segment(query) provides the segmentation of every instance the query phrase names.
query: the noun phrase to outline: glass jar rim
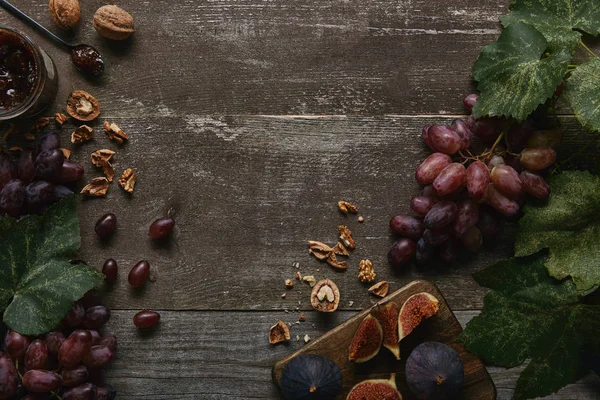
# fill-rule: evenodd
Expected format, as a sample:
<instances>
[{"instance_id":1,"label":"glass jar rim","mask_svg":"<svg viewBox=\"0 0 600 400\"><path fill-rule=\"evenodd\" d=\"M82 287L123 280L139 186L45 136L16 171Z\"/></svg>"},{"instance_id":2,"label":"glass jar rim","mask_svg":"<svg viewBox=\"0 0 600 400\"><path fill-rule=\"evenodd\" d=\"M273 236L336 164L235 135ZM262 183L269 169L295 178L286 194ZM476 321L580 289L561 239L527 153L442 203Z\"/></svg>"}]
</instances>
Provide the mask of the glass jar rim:
<instances>
[{"instance_id":1,"label":"glass jar rim","mask_svg":"<svg viewBox=\"0 0 600 400\"><path fill-rule=\"evenodd\" d=\"M43 57L40 50L26 34L16 29L7 27L0 25L0 31L5 31L15 35L22 39L26 45L30 48L34 58L36 73L36 80L31 92L24 101L17 106L4 112L0 111L0 120L6 120L16 118L27 112L31 105L37 102L43 91L39 89L43 87L45 78L44 69L45 69Z\"/></svg>"}]
</instances>

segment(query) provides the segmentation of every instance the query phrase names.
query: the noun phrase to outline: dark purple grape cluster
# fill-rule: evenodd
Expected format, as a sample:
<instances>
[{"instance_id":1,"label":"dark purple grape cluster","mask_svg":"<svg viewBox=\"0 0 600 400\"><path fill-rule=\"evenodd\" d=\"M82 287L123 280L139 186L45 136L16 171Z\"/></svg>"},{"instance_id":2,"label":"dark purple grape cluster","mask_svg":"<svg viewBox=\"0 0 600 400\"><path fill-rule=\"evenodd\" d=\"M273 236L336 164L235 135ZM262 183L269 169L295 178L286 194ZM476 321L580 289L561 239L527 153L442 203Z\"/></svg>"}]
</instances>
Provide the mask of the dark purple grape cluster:
<instances>
[{"instance_id":1,"label":"dark purple grape cluster","mask_svg":"<svg viewBox=\"0 0 600 400\"><path fill-rule=\"evenodd\" d=\"M74 193L68 186L82 179L84 172L83 165L67 160L60 148L60 142L57 134L52 132L44 135L33 149L27 149L22 151L19 158L15 159L8 153L0 152L0 216L8 215L15 218L29 214L42 214L49 205Z\"/></svg>"},{"instance_id":2,"label":"dark purple grape cluster","mask_svg":"<svg viewBox=\"0 0 600 400\"><path fill-rule=\"evenodd\" d=\"M98 297L91 292L76 303L63 320L59 329L38 337L30 337L8 330L4 338L4 353L0 352L0 399L31 400L44 400L54 398L61 398L65 400L112 400L116 398L116 391L113 386L107 384L102 369L113 360L117 341L115 335L109 332L102 332L102 328L110 318L110 310L98 303Z\"/></svg>"},{"instance_id":3,"label":"dark purple grape cluster","mask_svg":"<svg viewBox=\"0 0 600 400\"><path fill-rule=\"evenodd\" d=\"M427 146L433 151L416 170L416 181L424 187L421 193L411 199L410 207L417 216L397 215L390 220L390 227L393 233L402 237L394 243L388 254L389 263L396 266L405 264L415 258L418 265L425 265L436 257L445 262L453 262L463 253L478 252L485 242L493 242L499 231L502 217L512 217L518 215L528 196L542 200L549 196L550 189L545 179L556 159L556 153L553 148L561 142L562 136L559 130L536 130L536 124L530 119L520 122L491 118L477 119L470 115L467 120L455 119L450 126L430 125L423 128L422 137ZM477 99L477 94L471 94L464 99L465 108L471 112Z\"/></svg>"}]
</instances>

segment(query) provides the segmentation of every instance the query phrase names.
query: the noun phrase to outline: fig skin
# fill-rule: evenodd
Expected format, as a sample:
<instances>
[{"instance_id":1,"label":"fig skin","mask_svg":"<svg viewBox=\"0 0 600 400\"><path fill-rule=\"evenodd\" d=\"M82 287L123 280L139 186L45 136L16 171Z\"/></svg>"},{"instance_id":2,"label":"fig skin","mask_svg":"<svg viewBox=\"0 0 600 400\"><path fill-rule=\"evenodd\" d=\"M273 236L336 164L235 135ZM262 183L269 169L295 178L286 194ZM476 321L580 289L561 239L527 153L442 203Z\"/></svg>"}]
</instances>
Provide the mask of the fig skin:
<instances>
[{"instance_id":1,"label":"fig skin","mask_svg":"<svg viewBox=\"0 0 600 400\"><path fill-rule=\"evenodd\" d=\"M370 360L376 356L380 350L383 339L383 332L381 324L376 318L369 314L360 324L352 340L349 350L349 360L359 364Z\"/></svg>"},{"instance_id":2,"label":"fig skin","mask_svg":"<svg viewBox=\"0 0 600 400\"><path fill-rule=\"evenodd\" d=\"M426 292L422 292L410 296L404 303L400 311L398 321L398 330L399 340L401 340L412 332L422 321L431 317L437 313L439 309L439 300L434 296Z\"/></svg>"},{"instance_id":3,"label":"fig skin","mask_svg":"<svg viewBox=\"0 0 600 400\"><path fill-rule=\"evenodd\" d=\"M293 358L284 368L280 381L280 386L285 399L290 400L326 400L334 398L341 392L342 384L342 374L338 365L328 358L315 354L304 354Z\"/></svg>"},{"instance_id":4,"label":"fig skin","mask_svg":"<svg viewBox=\"0 0 600 400\"><path fill-rule=\"evenodd\" d=\"M464 378L464 367L459 355L455 350L444 344L436 342L425 342L416 347L412 352L407 360L405 370L407 385L412 394L419 400L443 400L456 398L462 386Z\"/></svg>"},{"instance_id":5,"label":"fig skin","mask_svg":"<svg viewBox=\"0 0 600 400\"><path fill-rule=\"evenodd\" d=\"M395 378L395 374L391 374L390 380L382 379L377 379L367 380L359 383L353 387L346 398L346 400L402 400L402 396L397 389Z\"/></svg>"},{"instance_id":6,"label":"fig skin","mask_svg":"<svg viewBox=\"0 0 600 400\"><path fill-rule=\"evenodd\" d=\"M392 352L398 361L400 358L399 340L398 321L399 313L397 304L394 302L389 302L379 305L374 309L372 313L382 326L383 334L383 346Z\"/></svg>"}]
</instances>

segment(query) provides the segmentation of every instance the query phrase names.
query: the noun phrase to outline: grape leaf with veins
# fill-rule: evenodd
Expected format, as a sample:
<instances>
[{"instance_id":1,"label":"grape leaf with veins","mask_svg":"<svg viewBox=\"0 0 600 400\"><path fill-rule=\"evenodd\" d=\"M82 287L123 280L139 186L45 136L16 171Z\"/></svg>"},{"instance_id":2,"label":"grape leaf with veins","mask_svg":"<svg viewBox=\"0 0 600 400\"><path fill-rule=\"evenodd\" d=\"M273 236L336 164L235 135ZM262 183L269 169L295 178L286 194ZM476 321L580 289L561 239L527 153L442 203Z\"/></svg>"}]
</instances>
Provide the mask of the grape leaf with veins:
<instances>
[{"instance_id":1,"label":"grape leaf with veins","mask_svg":"<svg viewBox=\"0 0 600 400\"><path fill-rule=\"evenodd\" d=\"M473 76L481 93L472 111L477 118L484 116L503 116L524 120L539 105L544 103L553 93L562 80L567 70L568 65L572 58L571 51L565 48L560 48L548 54L548 43L544 36L531 25L520 22L511 25L504 29L497 41L483 48L473 68Z\"/></svg>"},{"instance_id":2,"label":"grape leaf with veins","mask_svg":"<svg viewBox=\"0 0 600 400\"><path fill-rule=\"evenodd\" d=\"M600 132L600 58L594 58L589 61L577 67L568 79L565 89L565 95L575 114L581 125L588 130L593 131Z\"/></svg>"},{"instance_id":3,"label":"grape leaf with veins","mask_svg":"<svg viewBox=\"0 0 600 400\"><path fill-rule=\"evenodd\" d=\"M103 275L86 266L72 265L70 261L80 245L80 234L79 223L75 208L75 199L71 197L52 206L41 216L31 215L24 217L18 221L8 216L3 217L0 222L0 314L4 311L4 323L13 330L25 335L38 335L54 329L76 301L91 289L102 284Z\"/></svg>"}]
</instances>

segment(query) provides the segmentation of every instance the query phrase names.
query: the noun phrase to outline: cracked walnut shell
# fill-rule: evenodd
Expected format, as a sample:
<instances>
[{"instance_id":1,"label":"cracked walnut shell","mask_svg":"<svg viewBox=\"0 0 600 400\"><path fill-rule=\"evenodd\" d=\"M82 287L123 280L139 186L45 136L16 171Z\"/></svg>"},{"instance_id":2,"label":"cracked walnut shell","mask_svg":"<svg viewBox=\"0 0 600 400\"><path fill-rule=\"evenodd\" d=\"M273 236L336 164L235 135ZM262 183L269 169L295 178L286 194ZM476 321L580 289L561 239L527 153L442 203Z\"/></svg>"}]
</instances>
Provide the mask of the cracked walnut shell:
<instances>
[{"instance_id":1,"label":"cracked walnut shell","mask_svg":"<svg viewBox=\"0 0 600 400\"><path fill-rule=\"evenodd\" d=\"M123 172L123 173L121 177L118 182L121 187L127 192L129 193L133 193L135 184L136 182L137 176L130 167Z\"/></svg>"},{"instance_id":2,"label":"cracked walnut shell","mask_svg":"<svg viewBox=\"0 0 600 400\"><path fill-rule=\"evenodd\" d=\"M285 342L289 341L291 337L290 334L289 328L284 322L280 320L275 325L270 328L269 335L269 344L276 344L281 342Z\"/></svg>"},{"instance_id":3,"label":"cracked walnut shell","mask_svg":"<svg viewBox=\"0 0 600 400\"><path fill-rule=\"evenodd\" d=\"M79 127L72 133L71 138L71 142L75 144L76 143L81 143L92 140L94 136L94 129L86 125L82 125Z\"/></svg>"},{"instance_id":4,"label":"cracked walnut shell","mask_svg":"<svg viewBox=\"0 0 600 400\"><path fill-rule=\"evenodd\" d=\"M366 283L372 282L375 280L376 276L372 262L369 260L361 260L359 266L359 272L358 277L361 282Z\"/></svg>"},{"instance_id":5,"label":"cracked walnut shell","mask_svg":"<svg viewBox=\"0 0 600 400\"><path fill-rule=\"evenodd\" d=\"M368 289L368 292L379 297L385 297L388 293L389 287L389 283L386 281L380 281Z\"/></svg>"},{"instance_id":6,"label":"cracked walnut shell","mask_svg":"<svg viewBox=\"0 0 600 400\"><path fill-rule=\"evenodd\" d=\"M115 5L106 5L99 8L96 12L93 18L93 26L100 36L113 40L125 40L135 33L133 17L126 11Z\"/></svg>"},{"instance_id":7,"label":"cracked walnut shell","mask_svg":"<svg viewBox=\"0 0 600 400\"><path fill-rule=\"evenodd\" d=\"M66 109L69 115L74 118L81 121L92 121L100 115L100 107L98 101L90 94L82 90L75 90L68 96Z\"/></svg>"},{"instance_id":8,"label":"cracked walnut shell","mask_svg":"<svg viewBox=\"0 0 600 400\"><path fill-rule=\"evenodd\" d=\"M340 299L340 293L336 284L332 281L328 279L325 279L318 282L313 288L311 295L311 304L314 309L320 312L334 312L338 307Z\"/></svg>"},{"instance_id":9,"label":"cracked walnut shell","mask_svg":"<svg viewBox=\"0 0 600 400\"><path fill-rule=\"evenodd\" d=\"M88 196L95 197L101 197L105 196L109 188L109 183L106 177L98 177L93 179L89 184L84 187L80 193Z\"/></svg>"}]
</instances>

